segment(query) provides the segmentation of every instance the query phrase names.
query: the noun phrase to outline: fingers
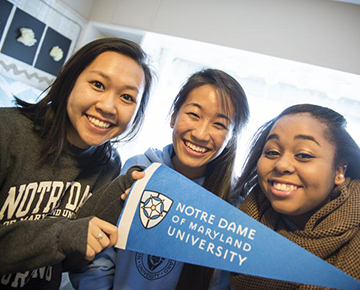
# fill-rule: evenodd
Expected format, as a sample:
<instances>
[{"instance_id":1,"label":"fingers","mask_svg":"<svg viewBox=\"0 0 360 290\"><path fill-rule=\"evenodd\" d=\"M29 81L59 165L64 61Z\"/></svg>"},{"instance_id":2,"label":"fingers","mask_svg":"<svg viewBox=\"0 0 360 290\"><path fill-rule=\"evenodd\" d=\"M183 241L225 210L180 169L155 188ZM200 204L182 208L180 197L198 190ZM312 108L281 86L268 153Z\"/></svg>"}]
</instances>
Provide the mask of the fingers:
<instances>
[{"instance_id":1,"label":"fingers","mask_svg":"<svg viewBox=\"0 0 360 290\"><path fill-rule=\"evenodd\" d=\"M110 241L109 245L107 246L109 247L113 246L117 243L118 235L117 229L116 227L116 232L113 233L108 236Z\"/></svg>"},{"instance_id":2,"label":"fingers","mask_svg":"<svg viewBox=\"0 0 360 290\"><path fill-rule=\"evenodd\" d=\"M101 252L104 248L112 246L116 244L118 235L117 232L117 227L105 221L95 217L90 220L88 228L87 249L85 258L88 260L92 260L97 253Z\"/></svg>"},{"instance_id":3,"label":"fingers","mask_svg":"<svg viewBox=\"0 0 360 290\"><path fill-rule=\"evenodd\" d=\"M94 230L90 230L90 228L89 227L87 242L87 249L86 253L85 258L90 261L94 258L96 254L101 252L104 247L96 238L94 235ZM106 244L107 241L106 240L102 243Z\"/></svg>"},{"instance_id":4,"label":"fingers","mask_svg":"<svg viewBox=\"0 0 360 290\"><path fill-rule=\"evenodd\" d=\"M145 176L145 172L135 171L133 171L132 173L132 177L135 181L136 180L143 178Z\"/></svg>"},{"instance_id":5,"label":"fingers","mask_svg":"<svg viewBox=\"0 0 360 290\"><path fill-rule=\"evenodd\" d=\"M129 187L125 192L126 193L121 194L121 198L122 200L126 200L127 197L129 193L130 189Z\"/></svg>"}]
</instances>

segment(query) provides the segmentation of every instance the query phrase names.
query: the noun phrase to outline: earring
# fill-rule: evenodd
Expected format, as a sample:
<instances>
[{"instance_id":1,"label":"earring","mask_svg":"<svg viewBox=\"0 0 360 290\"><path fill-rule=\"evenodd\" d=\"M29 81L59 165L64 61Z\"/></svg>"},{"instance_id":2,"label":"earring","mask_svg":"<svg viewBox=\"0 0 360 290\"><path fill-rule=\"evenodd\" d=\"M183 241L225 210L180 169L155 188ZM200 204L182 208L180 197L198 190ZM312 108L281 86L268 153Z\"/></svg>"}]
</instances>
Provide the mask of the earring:
<instances>
[{"instance_id":1,"label":"earring","mask_svg":"<svg viewBox=\"0 0 360 290\"><path fill-rule=\"evenodd\" d=\"M339 176L339 179L343 179L344 178L344 174L339 174L338 178Z\"/></svg>"}]
</instances>

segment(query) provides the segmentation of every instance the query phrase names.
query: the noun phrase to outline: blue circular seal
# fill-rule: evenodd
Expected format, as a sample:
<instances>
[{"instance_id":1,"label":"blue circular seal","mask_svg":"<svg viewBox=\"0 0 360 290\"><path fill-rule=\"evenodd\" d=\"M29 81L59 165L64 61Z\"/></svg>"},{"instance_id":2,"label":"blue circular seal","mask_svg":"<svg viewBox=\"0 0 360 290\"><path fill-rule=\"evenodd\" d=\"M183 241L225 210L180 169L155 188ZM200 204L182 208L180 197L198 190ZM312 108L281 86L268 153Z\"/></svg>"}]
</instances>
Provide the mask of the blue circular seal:
<instances>
[{"instance_id":1,"label":"blue circular seal","mask_svg":"<svg viewBox=\"0 0 360 290\"><path fill-rule=\"evenodd\" d=\"M176 264L175 260L166 259L161 257L149 255L141 253L136 253L135 258L135 263L138 270L141 275L145 278L149 280L156 280L161 278L165 276L171 272L174 268Z\"/></svg>"}]
</instances>

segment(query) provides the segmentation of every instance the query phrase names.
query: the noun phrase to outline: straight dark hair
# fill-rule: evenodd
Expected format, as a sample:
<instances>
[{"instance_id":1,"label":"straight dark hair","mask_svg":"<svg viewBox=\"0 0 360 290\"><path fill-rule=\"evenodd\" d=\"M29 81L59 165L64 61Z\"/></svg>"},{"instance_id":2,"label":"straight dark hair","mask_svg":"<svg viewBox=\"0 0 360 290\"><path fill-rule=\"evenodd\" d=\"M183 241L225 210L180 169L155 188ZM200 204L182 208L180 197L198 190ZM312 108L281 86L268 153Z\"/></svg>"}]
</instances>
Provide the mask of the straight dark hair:
<instances>
[{"instance_id":1,"label":"straight dark hair","mask_svg":"<svg viewBox=\"0 0 360 290\"><path fill-rule=\"evenodd\" d=\"M207 189L226 201L230 201L230 197L232 186L238 136L248 121L249 117L249 107L245 92L239 83L231 76L223 71L215 69L205 69L191 75L181 88L174 100L170 112L172 118L176 116L189 95L196 88L206 85L210 85L216 88L225 112L230 111L228 99L234 110L234 125L231 139L227 146L219 156L207 165L205 175L205 179L203 187Z\"/></svg>"},{"instance_id":2,"label":"straight dark hair","mask_svg":"<svg viewBox=\"0 0 360 290\"><path fill-rule=\"evenodd\" d=\"M48 92L44 98L37 103L33 104L28 103L16 97L16 104L22 113L30 118L34 123L34 130L38 132L43 140L42 151L42 161L47 161L56 162L64 148L67 139L67 129L70 123L67 113L67 105L68 99L77 79L82 72L101 54L108 51L112 51L131 58L141 66L143 70L145 78L145 83L144 90L139 108L131 127L128 132L121 140L128 141L135 137L142 125L145 111L148 102L153 79L153 74L148 63L148 57L138 44L125 39L111 37L99 39L91 42L78 50L65 64L54 81L43 93ZM113 147L113 142L109 140L98 147L93 156L97 164L105 164L110 160Z\"/></svg>"},{"instance_id":3,"label":"straight dark hair","mask_svg":"<svg viewBox=\"0 0 360 290\"><path fill-rule=\"evenodd\" d=\"M240 197L246 197L254 187L258 185L257 170L257 163L261 155L266 142L267 137L276 122L282 117L287 115L302 114L307 113L326 126L325 136L329 142L335 146L334 167L342 163L347 164L347 169L345 175L350 177L353 179L360 179L360 151L359 147L350 135L346 130L346 119L340 114L329 108L311 104L297 104L286 109L278 115L278 116L262 125L253 136L249 152L244 164L241 176L238 180L235 191Z\"/></svg>"},{"instance_id":4,"label":"straight dark hair","mask_svg":"<svg viewBox=\"0 0 360 290\"><path fill-rule=\"evenodd\" d=\"M249 107L245 92L239 83L230 75L220 70L214 69L205 69L193 74L184 84L177 95L172 105L170 113L172 118L176 116L189 95L194 89L206 85L210 85L216 88L225 112L229 112L231 105L234 110L234 125L231 139L226 147L220 155L206 166L205 175L205 180L202 186L211 192L230 203L230 199L233 185L233 174L235 163L238 136L248 121L249 117ZM195 289L208 289L213 273L213 269L189 264L185 264L181 273L176 290L182 289L186 290ZM230 99L230 104L226 101Z\"/></svg>"}]
</instances>

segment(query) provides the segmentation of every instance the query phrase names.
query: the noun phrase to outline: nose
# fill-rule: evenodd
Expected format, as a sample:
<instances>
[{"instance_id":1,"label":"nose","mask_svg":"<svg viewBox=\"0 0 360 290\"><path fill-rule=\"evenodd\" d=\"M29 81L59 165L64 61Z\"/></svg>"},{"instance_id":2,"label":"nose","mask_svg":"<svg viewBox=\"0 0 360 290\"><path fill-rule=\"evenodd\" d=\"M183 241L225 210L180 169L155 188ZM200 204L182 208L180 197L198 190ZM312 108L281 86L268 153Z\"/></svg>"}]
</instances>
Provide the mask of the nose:
<instances>
[{"instance_id":1,"label":"nose","mask_svg":"<svg viewBox=\"0 0 360 290\"><path fill-rule=\"evenodd\" d=\"M115 104L117 96L113 93L109 92L105 92L107 93L102 94L98 99L95 106L97 110L101 111L101 113L108 117L110 116L114 116L116 113L116 108Z\"/></svg>"},{"instance_id":2,"label":"nose","mask_svg":"<svg viewBox=\"0 0 360 290\"><path fill-rule=\"evenodd\" d=\"M208 142L210 139L210 132L209 125L206 123L208 122L199 121L191 132L192 132L192 137L193 137L195 141L202 142Z\"/></svg>"},{"instance_id":3,"label":"nose","mask_svg":"<svg viewBox=\"0 0 360 290\"><path fill-rule=\"evenodd\" d=\"M294 172L295 168L291 156L283 155L275 162L274 169L274 170L282 174L290 174Z\"/></svg>"}]
</instances>

